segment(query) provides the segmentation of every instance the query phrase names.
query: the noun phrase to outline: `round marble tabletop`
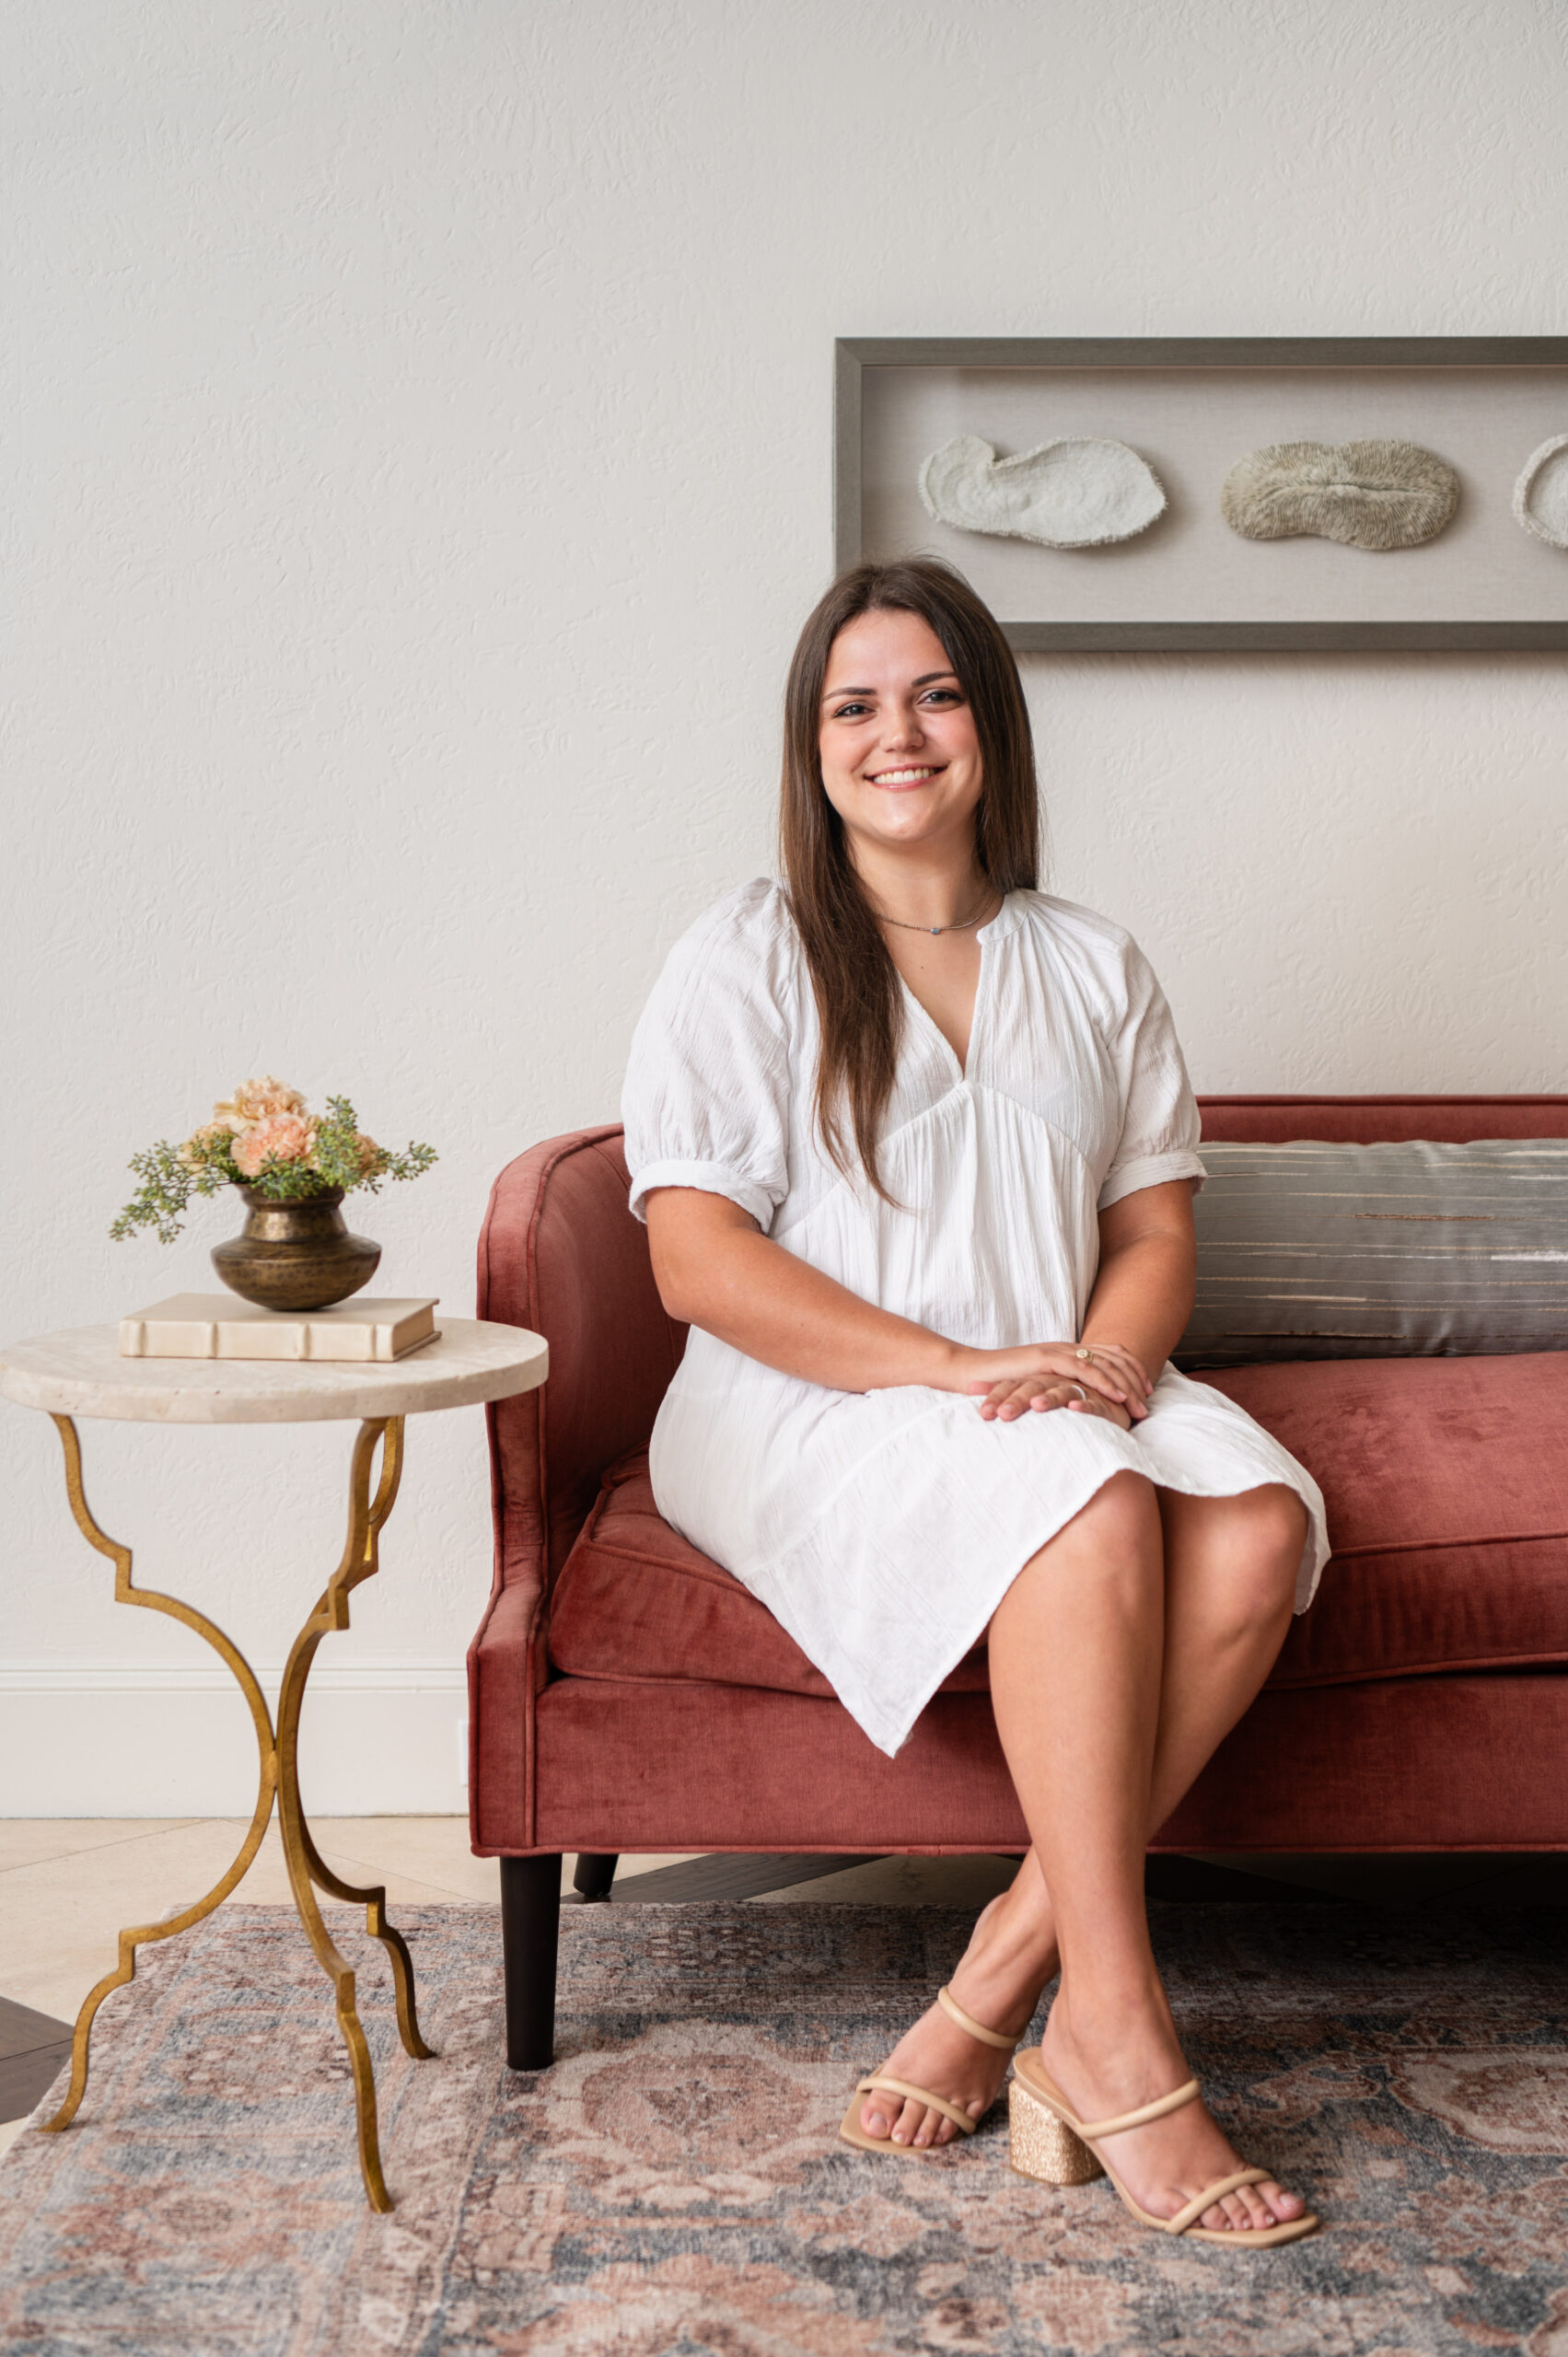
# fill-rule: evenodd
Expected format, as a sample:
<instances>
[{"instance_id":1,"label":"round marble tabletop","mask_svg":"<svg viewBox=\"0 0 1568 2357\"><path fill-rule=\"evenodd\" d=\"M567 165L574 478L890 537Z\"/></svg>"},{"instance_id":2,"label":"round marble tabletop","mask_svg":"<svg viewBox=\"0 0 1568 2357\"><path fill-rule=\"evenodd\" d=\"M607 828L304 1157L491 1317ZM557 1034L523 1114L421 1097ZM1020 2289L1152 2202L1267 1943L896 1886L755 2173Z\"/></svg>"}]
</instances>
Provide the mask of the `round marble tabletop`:
<instances>
[{"instance_id":1,"label":"round marble tabletop","mask_svg":"<svg viewBox=\"0 0 1568 2357\"><path fill-rule=\"evenodd\" d=\"M443 1318L438 1336L401 1360L384 1364L122 1357L117 1325L108 1324L62 1331L0 1348L0 1394L19 1404L64 1415L164 1423L261 1423L401 1416L507 1398L540 1386L548 1372L548 1343L533 1331L498 1323Z\"/></svg>"}]
</instances>

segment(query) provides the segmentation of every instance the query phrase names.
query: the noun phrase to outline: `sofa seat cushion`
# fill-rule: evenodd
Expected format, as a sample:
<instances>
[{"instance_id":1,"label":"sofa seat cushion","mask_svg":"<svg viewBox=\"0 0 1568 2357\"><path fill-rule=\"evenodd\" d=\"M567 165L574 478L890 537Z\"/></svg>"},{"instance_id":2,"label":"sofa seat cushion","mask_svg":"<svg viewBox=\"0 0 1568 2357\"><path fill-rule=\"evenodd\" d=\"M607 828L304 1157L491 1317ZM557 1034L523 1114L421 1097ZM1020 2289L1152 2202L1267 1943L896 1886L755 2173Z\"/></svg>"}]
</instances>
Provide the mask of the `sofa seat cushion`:
<instances>
[{"instance_id":1,"label":"sofa seat cushion","mask_svg":"<svg viewBox=\"0 0 1568 2357\"><path fill-rule=\"evenodd\" d=\"M1314 1607L1294 1623L1270 1683L1278 1686L1322 1685L1374 1678L1568 1662L1568 1352L1516 1355L1299 1363L1230 1369L1201 1377L1237 1401L1313 1473L1324 1492L1332 1552Z\"/></svg>"},{"instance_id":2,"label":"sofa seat cushion","mask_svg":"<svg viewBox=\"0 0 1568 2357\"><path fill-rule=\"evenodd\" d=\"M830 1698L833 1689L767 1608L731 1574L680 1537L660 1515L654 1502L646 1450L629 1454L610 1469L592 1513L556 1584L550 1617L549 1655L553 1669L571 1675L608 1678L708 1680ZM972 1691L989 1689L983 1646L966 1657L944 1682L944 1690Z\"/></svg>"},{"instance_id":3,"label":"sofa seat cushion","mask_svg":"<svg viewBox=\"0 0 1568 2357\"><path fill-rule=\"evenodd\" d=\"M1333 1554L1312 1610L1294 1622L1270 1683L1285 1688L1568 1661L1568 1352L1501 1357L1299 1363L1228 1369L1201 1378L1237 1400L1315 1475L1325 1493ZM732 1576L681 1538L656 1512L643 1451L614 1466L555 1586L548 1647L554 1670L590 1678L701 1680L821 1696L831 1689L770 1613ZM944 1690L974 1691L988 1683L983 1646L952 1671Z\"/></svg>"}]
</instances>

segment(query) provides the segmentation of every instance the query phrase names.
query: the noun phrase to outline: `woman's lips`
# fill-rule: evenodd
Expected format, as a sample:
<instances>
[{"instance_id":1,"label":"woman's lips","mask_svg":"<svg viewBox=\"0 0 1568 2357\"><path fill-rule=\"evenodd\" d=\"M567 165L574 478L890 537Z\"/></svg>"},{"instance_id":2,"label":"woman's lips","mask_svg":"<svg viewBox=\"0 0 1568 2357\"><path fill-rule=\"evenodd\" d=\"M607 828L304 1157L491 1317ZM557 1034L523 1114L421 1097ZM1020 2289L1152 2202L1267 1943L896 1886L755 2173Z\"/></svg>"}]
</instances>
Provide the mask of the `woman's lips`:
<instances>
[{"instance_id":1,"label":"woman's lips","mask_svg":"<svg viewBox=\"0 0 1568 2357\"><path fill-rule=\"evenodd\" d=\"M941 773L946 765L904 765L878 772L867 773L866 783L885 790L897 791L907 790L930 783Z\"/></svg>"}]
</instances>

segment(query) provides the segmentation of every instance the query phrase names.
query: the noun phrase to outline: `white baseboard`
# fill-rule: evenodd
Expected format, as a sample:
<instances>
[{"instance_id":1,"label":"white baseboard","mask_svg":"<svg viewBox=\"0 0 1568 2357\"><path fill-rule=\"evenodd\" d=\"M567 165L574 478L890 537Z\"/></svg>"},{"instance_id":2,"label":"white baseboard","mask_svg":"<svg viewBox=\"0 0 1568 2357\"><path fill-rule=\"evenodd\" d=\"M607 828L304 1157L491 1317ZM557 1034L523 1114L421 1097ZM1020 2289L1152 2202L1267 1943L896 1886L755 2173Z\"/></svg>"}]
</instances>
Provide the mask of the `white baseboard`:
<instances>
[{"instance_id":1,"label":"white baseboard","mask_svg":"<svg viewBox=\"0 0 1568 2357\"><path fill-rule=\"evenodd\" d=\"M0 1816L17 1817L249 1817L257 1794L257 1759L249 1710L225 1669L0 1665ZM311 1673L301 1725L300 1784L310 1817L460 1813L467 1809L466 1674L452 1665L318 1666ZM281 1667L257 1671L274 1717Z\"/></svg>"}]
</instances>

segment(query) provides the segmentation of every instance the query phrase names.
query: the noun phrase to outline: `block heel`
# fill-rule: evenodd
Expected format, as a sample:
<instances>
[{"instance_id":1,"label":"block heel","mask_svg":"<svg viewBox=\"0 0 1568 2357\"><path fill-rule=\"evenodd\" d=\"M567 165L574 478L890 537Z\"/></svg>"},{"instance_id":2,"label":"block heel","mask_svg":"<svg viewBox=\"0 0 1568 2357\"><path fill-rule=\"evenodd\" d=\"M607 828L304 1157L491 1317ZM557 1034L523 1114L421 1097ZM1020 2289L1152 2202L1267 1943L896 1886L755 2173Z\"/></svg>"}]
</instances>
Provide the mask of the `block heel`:
<instances>
[{"instance_id":1,"label":"block heel","mask_svg":"<svg viewBox=\"0 0 1568 2357\"><path fill-rule=\"evenodd\" d=\"M1106 2173L1089 2147L1016 2075L1009 2084L1009 2154L1011 2168L1017 2174L1057 2189L1089 2184Z\"/></svg>"},{"instance_id":2,"label":"block heel","mask_svg":"<svg viewBox=\"0 0 1568 2357\"><path fill-rule=\"evenodd\" d=\"M1112 2166L1093 2151L1095 2143L1167 2116L1198 2098L1201 2091L1195 2077L1166 2096L1123 2114L1091 2124L1078 2118L1045 2071L1040 2048L1017 2051L1010 2096L1011 2160L1014 2169L1040 2182L1060 2186L1083 2183L1105 2174L1130 2212L1146 2228L1233 2249L1262 2249L1298 2240L1317 2231L1320 2221L1312 2213L1266 2228L1203 2229L1195 2223L1209 2207L1242 2187L1267 2181L1268 2171L1246 2165L1219 2178L1166 2219L1148 2212L1133 2198Z\"/></svg>"}]
</instances>

